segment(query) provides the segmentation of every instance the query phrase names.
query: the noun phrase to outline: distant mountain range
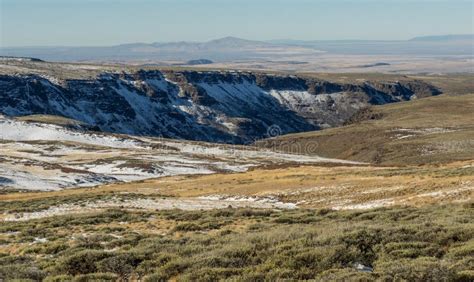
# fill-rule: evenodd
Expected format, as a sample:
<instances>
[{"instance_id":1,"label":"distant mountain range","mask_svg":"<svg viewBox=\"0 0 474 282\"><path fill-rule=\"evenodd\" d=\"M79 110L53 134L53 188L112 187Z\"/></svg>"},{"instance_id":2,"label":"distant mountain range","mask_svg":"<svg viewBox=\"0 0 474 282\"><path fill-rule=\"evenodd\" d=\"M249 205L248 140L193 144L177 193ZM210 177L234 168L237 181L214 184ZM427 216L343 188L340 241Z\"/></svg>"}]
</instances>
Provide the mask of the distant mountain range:
<instances>
[{"instance_id":1,"label":"distant mountain range","mask_svg":"<svg viewBox=\"0 0 474 282\"><path fill-rule=\"evenodd\" d=\"M465 41L473 41L474 39L474 34L465 34L461 35L442 35L426 36L416 37L409 40L411 41Z\"/></svg>"},{"instance_id":2,"label":"distant mountain range","mask_svg":"<svg viewBox=\"0 0 474 282\"><path fill-rule=\"evenodd\" d=\"M150 43L132 43L113 46L97 47L29 47L7 48L0 48L0 55L6 56L29 57L33 57L51 61L127 61L140 60L185 61L197 59L206 59L216 61L221 61L260 57L273 56L277 53L289 48L285 46L280 46L267 42L247 40L234 37L227 37L219 39L213 40L206 42L188 42L184 41L180 42Z\"/></svg>"},{"instance_id":3,"label":"distant mountain range","mask_svg":"<svg viewBox=\"0 0 474 282\"><path fill-rule=\"evenodd\" d=\"M0 56L33 57L50 61L96 61L109 62L152 61L156 62L163 61L173 61L184 62L199 59L205 59L217 62L223 62L237 60L273 59L285 56L318 55L322 53L344 54L385 55L404 55L408 54L423 55L474 55L474 35L448 35L416 37L412 39L403 41L344 40L320 40L312 41L290 40L279 40L261 41L249 40L233 37L229 37L203 42L190 42L184 41L180 42L132 43L113 46L95 47L12 47L0 48Z\"/></svg>"},{"instance_id":4,"label":"distant mountain range","mask_svg":"<svg viewBox=\"0 0 474 282\"><path fill-rule=\"evenodd\" d=\"M190 42L186 41L174 42L158 42L147 44L149 43L140 43L124 44L115 46L121 48L131 48L136 50L136 48L149 48L148 52L149 51L153 51L153 48L160 50L185 51L207 51L232 50L236 50L244 48L254 49L257 48L272 48L277 47L273 44L268 42L248 40L229 36L222 38L205 42Z\"/></svg>"}]
</instances>

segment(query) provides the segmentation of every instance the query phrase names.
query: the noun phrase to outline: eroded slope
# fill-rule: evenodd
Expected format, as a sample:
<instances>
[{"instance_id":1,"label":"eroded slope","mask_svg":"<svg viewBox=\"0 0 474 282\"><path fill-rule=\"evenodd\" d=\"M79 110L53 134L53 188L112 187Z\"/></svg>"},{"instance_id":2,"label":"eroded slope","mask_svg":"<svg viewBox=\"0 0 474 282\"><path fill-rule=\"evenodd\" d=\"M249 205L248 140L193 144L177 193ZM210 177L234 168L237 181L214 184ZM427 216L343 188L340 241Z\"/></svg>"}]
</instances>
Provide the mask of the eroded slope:
<instances>
[{"instance_id":1,"label":"eroded slope","mask_svg":"<svg viewBox=\"0 0 474 282\"><path fill-rule=\"evenodd\" d=\"M440 89L422 81L410 79L397 80L365 81L354 83L333 82L316 78L248 72L229 71L153 70L123 70L114 67L29 62L30 66L1 64L0 87L0 113L9 116L20 116L36 114L56 115L77 120L107 132L229 143L248 144L265 137L274 136L275 132L269 132L270 127L278 127L278 134L308 131L341 125L360 109L370 106L409 100L440 94Z\"/></svg>"},{"instance_id":2,"label":"eroded slope","mask_svg":"<svg viewBox=\"0 0 474 282\"><path fill-rule=\"evenodd\" d=\"M450 162L456 160L474 160L474 114L474 93L460 96L441 96L394 104L374 107L368 111L364 111L353 117L352 123L346 126L319 131L282 136L275 138L263 140L257 143L260 146L266 146L288 152L314 154L330 157L382 164L399 165ZM307 150L309 143L311 150Z\"/></svg>"}]
</instances>

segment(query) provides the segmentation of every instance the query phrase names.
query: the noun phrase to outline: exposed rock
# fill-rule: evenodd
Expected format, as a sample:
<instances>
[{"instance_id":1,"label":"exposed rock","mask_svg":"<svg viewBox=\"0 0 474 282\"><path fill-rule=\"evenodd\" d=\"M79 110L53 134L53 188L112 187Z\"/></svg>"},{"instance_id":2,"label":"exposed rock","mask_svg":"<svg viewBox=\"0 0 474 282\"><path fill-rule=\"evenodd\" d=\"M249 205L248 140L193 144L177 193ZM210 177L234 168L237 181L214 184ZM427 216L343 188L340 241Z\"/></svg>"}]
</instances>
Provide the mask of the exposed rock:
<instances>
[{"instance_id":1,"label":"exposed rock","mask_svg":"<svg viewBox=\"0 0 474 282\"><path fill-rule=\"evenodd\" d=\"M94 79L68 79L62 80L52 77L34 74L24 75L0 75L0 112L8 116L19 116L35 114L44 114L61 116L81 121L104 131L120 133L231 143L248 143L267 136L267 129L272 125L277 126L282 134L312 130L345 124L356 112L369 106L407 100L440 94L439 90L433 86L421 81L385 82L366 82L362 84L342 84L318 79L247 72L229 71L174 71L143 70L131 73L101 73Z\"/></svg>"},{"instance_id":2,"label":"exposed rock","mask_svg":"<svg viewBox=\"0 0 474 282\"><path fill-rule=\"evenodd\" d=\"M367 107L369 108L364 108L358 111L345 122L344 125L354 124L359 123L363 121L370 120L377 120L382 118L383 117L383 113L374 111L371 107Z\"/></svg>"}]
</instances>

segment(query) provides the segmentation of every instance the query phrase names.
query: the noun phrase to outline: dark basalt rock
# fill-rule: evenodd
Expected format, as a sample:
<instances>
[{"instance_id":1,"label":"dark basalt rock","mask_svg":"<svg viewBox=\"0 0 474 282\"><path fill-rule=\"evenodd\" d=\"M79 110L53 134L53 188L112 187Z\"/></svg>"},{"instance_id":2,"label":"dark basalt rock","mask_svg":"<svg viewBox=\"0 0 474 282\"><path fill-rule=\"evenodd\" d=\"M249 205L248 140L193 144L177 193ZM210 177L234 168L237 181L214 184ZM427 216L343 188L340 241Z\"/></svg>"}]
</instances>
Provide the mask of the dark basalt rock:
<instances>
[{"instance_id":1,"label":"dark basalt rock","mask_svg":"<svg viewBox=\"0 0 474 282\"><path fill-rule=\"evenodd\" d=\"M341 125L350 120L354 114L371 105L384 104L441 94L436 87L422 81L370 82L359 84L343 84L318 79L247 72L227 71L173 71L141 70L133 73L101 73L94 79L69 79L57 82L38 75L0 75L0 113L9 116L40 114L56 115L78 120L90 125L95 129L111 132L229 143L248 143L268 136L267 130L273 124L282 134L320 129L322 127ZM283 95L274 97L274 91ZM293 93L285 93L281 91L298 91Z\"/></svg>"},{"instance_id":2,"label":"dark basalt rock","mask_svg":"<svg viewBox=\"0 0 474 282\"><path fill-rule=\"evenodd\" d=\"M307 81L301 78L293 76L277 76L261 74L257 74L255 77L255 81L256 85L257 85L263 89L267 90L276 89L287 90L304 91L308 90Z\"/></svg>"}]
</instances>

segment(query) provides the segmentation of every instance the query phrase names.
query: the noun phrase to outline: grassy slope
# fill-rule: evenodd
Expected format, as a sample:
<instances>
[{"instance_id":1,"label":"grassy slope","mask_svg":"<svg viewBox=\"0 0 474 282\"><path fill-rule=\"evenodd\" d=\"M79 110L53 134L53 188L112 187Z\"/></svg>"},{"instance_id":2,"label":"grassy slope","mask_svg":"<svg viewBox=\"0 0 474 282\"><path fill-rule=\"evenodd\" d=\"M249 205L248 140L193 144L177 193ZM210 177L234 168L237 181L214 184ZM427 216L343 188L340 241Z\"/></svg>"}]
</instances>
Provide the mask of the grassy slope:
<instances>
[{"instance_id":1,"label":"grassy slope","mask_svg":"<svg viewBox=\"0 0 474 282\"><path fill-rule=\"evenodd\" d=\"M463 205L431 206L420 209L410 208L396 208L359 211L304 210L286 211L231 209L195 212L173 211L138 211L112 210L72 216L64 216L14 223L2 223L0 230L0 280L23 279L54 281L80 281L115 281L119 278L126 280L162 281L170 279L198 281L216 281L222 279L250 281L285 279L316 279L322 281L394 281L470 281L473 277L474 227L470 218L473 211L472 203ZM359 263L373 268L373 272L357 272L353 266Z\"/></svg>"},{"instance_id":2,"label":"grassy slope","mask_svg":"<svg viewBox=\"0 0 474 282\"><path fill-rule=\"evenodd\" d=\"M75 126L86 125L85 123L72 119L59 116L49 115L38 114L36 115L31 115L23 116L16 118L16 119L20 121L33 122L41 123L52 124L63 126Z\"/></svg>"},{"instance_id":3,"label":"grassy slope","mask_svg":"<svg viewBox=\"0 0 474 282\"><path fill-rule=\"evenodd\" d=\"M472 113L474 109L474 94L454 96L444 95L412 101L374 107L373 112L383 114L382 119L374 120L368 120L342 127L313 132L285 135L277 138L260 141L257 145L301 153L319 155L329 157L383 164L395 164L399 165L444 162L474 159L474 117ZM423 130L435 128L442 128L454 131L448 132L420 133L415 136L399 139L400 137L411 133L396 130L401 128Z\"/></svg>"},{"instance_id":4,"label":"grassy slope","mask_svg":"<svg viewBox=\"0 0 474 282\"><path fill-rule=\"evenodd\" d=\"M86 196L91 199L130 193L152 198L157 197L170 197L178 201L190 197L217 195L271 197L276 197L286 202L296 203L302 208L358 208L391 205L420 206L438 203L451 203L468 202L473 199L474 167L472 161L466 161L440 165L407 166L403 167L339 166L303 166L272 168L259 168L243 173L234 173L186 176L176 176L125 183L117 183L90 188L79 188L48 192L12 192L1 196L0 203L0 210L15 210L15 205L21 204L32 207L27 210L16 210L15 213L46 209L57 202L76 202Z\"/></svg>"}]
</instances>

